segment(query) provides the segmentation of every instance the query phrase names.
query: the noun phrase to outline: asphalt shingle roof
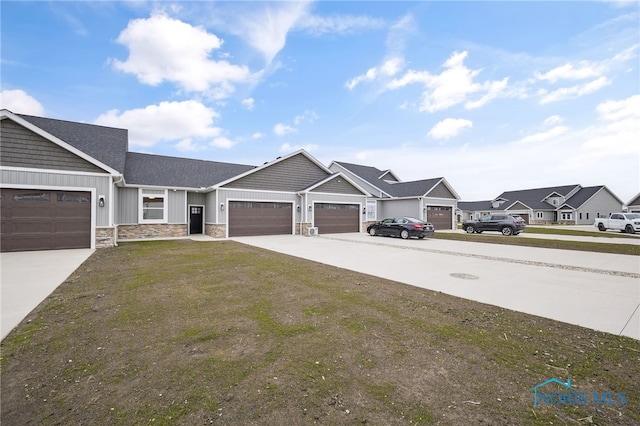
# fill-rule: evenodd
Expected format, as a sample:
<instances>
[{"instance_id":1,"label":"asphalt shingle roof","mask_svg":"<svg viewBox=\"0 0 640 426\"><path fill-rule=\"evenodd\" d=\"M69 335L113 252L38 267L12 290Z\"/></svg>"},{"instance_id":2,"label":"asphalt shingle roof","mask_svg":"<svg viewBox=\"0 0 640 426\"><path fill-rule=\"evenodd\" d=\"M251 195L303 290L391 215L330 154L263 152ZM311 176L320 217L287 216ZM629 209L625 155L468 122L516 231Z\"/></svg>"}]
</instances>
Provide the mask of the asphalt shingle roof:
<instances>
[{"instance_id":1,"label":"asphalt shingle roof","mask_svg":"<svg viewBox=\"0 0 640 426\"><path fill-rule=\"evenodd\" d=\"M394 197L423 196L437 184L442 178L437 178L414 181L393 183L389 183L379 178L388 171L380 170L374 167L336 161L335 163L343 167L379 189Z\"/></svg>"},{"instance_id":2,"label":"asphalt shingle roof","mask_svg":"<svg viewBox=\"0 0 640 426\"><path fill-rule=\"evenodd\" d=\"M465 211L488 211L493 210L492 201L490 200L485 200L483 201L467 201L469 202L459 201L457 205L459 209Z\"/></svg>"},{"instance_id":3,"label":"asphalt shingle roof","mask_svg":"<svg viewBox=\"0 0 640 426\"><path fill-rule=\"evenodd\" d=\"M581 188L581 189L564 203L574 208L578 208L605 186L601 186L597 186Z\"/></svg>"},{"instance_id":4,"label":"asphalt shingle roof","mask_svg":"<svg viewBox=\"0 0 640 426\"><path fill-rule=\"evenodd\" d=\"M18 114L18 116L92 157L97 160L121 173L125 171L125 157L128 147L128 130L82 123Z\"/></svg>"},{"instance_id":5,"label":"asphalt shingle roof","mask_svg":"<svg viewBox=\"0 0 640 426\"><path fill-rule=\"evenodd\" d=\"M255 168L254 166L174 157L128 152L126 156L125 181L130 184L190 188L209 187L246 172Z\"/></svg>"},{"instance_id":6,"label":"asphalt shingle roof","mask_svg":"<svg viewBox=\"0 0 640 426\"><path fill-rule=\"evenodd\" d=\"M503 198L509 200L500 207L505 208L518 201L535 210L554 209L556 208L543 200L552 193L557 193L563 196L565 196L573 190L580 186L576 184L574 185L570 185L551 187L531 189L526 190L510 191L503 192L498 198Z\"/></svg>"}]
</instances>

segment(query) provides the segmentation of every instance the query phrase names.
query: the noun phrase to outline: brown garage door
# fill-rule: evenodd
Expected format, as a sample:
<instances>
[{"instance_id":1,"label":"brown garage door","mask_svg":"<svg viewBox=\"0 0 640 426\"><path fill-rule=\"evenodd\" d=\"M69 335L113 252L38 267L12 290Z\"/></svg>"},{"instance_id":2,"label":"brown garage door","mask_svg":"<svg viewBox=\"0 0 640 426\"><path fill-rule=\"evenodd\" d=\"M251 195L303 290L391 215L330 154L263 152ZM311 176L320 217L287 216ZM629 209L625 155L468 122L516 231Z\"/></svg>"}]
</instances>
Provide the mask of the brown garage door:
<instances>
[{"instance_id":1,"label":"brown garage door","mask_svg":"<svg viewBox=\"0 0 640 426\"><path fill-rule=\"evenodd\" d=\"M314 226L318 228L318 234L340 233L359 232L359 228L360 214L359 205L355 204L344 204L316 203L314 206Z\"/></svg>"},{"instance_id":2,"label":"brown garage door","mask_svg":"<svg viewBox=\"0 0 640 426\"><path fill-rule=\"evenodd\" d=\"M0 192L0 251L5 252L81 248L91 248L91 192L80 192L22 189L2 189Z\"/></svg>"},{"instance_id":3,"label":"brown garage door","mask_svg":"<svg viewBox=\"0 0 640 426\"><path fill-rule=\"evenodd\" d=\"M529 214L517 214L520 216L524 219L526 224L529 224L530 223Z\"/></svg>"},{"instance_id":4,"label":"brown garage door","mask_svg":"<svg viewBox=\"0 0 640 426\"><path fill-rule=\"evenodd\" d=\"M292 203L264 202L229 201L229 237L264 235L271 235L292 234L293 220L292 211L293 213Z\"/></svg>"},{"instance_id":5,"label":"brown garage door","mask_svg":"<svg viewBox=\"0 0 640 426\"><path fill-rule=\"evenodd\" d=\"M452 229L452 207L436 206L427 206L427 222L431 222L436 230L448 229Z\"/></svg>"}]
</instances>

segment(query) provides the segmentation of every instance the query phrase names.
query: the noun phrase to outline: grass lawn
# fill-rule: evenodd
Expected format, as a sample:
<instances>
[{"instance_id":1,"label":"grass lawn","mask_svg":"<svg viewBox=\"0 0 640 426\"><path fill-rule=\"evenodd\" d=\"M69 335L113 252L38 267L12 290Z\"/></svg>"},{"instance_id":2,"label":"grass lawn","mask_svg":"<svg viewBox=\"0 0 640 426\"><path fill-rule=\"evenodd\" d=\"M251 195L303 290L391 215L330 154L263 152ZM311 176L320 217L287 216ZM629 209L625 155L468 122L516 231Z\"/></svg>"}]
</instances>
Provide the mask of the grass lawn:
<instances>
[{"instance_id":1,"label":"grass lawn","mask_svg":"<svg viewBox=\"0 0 640 426\"><path fill-rule=\"evenodd\" d=\"M119 425L143 424L298 425L358 425L489 424L493 425L584 424L636 425L640 423L640 341L604 333L486 305L228 241L200 242L182 240L122 244L115 248L99 250L3 340L1 358L1 424L86 424ZM551 378L568 379L588 404L533 406L533 387ZM558 401L565 389L553 383L540 390Z\"/></svg>"},{"instance_id":2,"label":"grass lawn","mask_svg":"<svg viewBox=\"0 0 640 426\"><path fill-rule=\"evenodd\" d=\"M462 241L479 242L495 244L525 246L569 250L583 251L640 256L640 245L630 244L615 244L603 242L591 242L547 239L538 239L516 236L511 236L507 237L494 232L485 232L481 234L452 233L448 232L436 232L433 238ZM617 237L638 238L632 236L616 233L612 234L573 230L539 228L527 227L526 234L548 234L601 237L605 238Z\"/></svg>"}]
</instances>

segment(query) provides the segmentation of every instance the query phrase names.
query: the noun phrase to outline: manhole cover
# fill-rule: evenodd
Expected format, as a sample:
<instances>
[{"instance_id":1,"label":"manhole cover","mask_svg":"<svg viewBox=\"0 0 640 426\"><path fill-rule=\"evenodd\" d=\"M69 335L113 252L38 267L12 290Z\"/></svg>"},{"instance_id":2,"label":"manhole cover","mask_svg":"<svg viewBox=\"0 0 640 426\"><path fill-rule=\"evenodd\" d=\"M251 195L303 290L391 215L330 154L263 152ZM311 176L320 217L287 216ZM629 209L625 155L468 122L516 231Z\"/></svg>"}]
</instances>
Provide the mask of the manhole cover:
<instances>
[{"instance_id":1,"label":"manhole cover","mask_svg":"<svg viewBox=\"0 0 640 426\"><path fill-rule=\"evenodd\" d=\"M461 279L471 280L475 280L480 278L479 277L474 275L462 273L451 273L450 276Z\"/></svg>"}]
</instances>

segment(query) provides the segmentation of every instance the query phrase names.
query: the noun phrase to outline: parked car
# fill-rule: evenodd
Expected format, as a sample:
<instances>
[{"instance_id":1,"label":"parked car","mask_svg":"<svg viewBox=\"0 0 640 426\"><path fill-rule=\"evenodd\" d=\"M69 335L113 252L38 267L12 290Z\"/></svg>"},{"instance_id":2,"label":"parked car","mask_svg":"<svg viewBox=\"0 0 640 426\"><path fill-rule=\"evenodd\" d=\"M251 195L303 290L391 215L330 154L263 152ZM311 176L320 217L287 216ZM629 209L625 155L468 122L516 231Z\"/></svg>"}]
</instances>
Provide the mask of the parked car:
<instances>
[{"instance_id":1,"label":"parked car","mask_svg":"<svg viewBox=\"0 0 640 426\"><path fill-rule=\"evenodd\" d=\"M599 218L595 219L594 224L600 231L605 231L608 229L613 229L632 234L636 232L640 232L640 214L636 213L613 213L607 218Z\"/></svg>"},{"instance_id":2,"label":"parked car","mask_svg":"<svg viewBox=\"0 0 640 426\"><path fill-rule=\"evenodd\" d=\"M412 217L398 217L396 218L387 218L374 224L368 226L367 231L371 236L396 236L405 239L412 237L416 237L420 239L434 235L434 228L432 224Z\"/></svg>"},{"instance_id":3,"label":"parked car","mask_svg":"<svg viewBox=\"0 0 640 426\"><path fill-rule=\"evenodd\" d=\"M473 220L465 221L462 226L467 233L481 233L485 231L497 231L506 236L517 235L526 229L526 223L524 219L517 215L493 214L482 217L479 221Z\"/></svg>"}]
</instances>

